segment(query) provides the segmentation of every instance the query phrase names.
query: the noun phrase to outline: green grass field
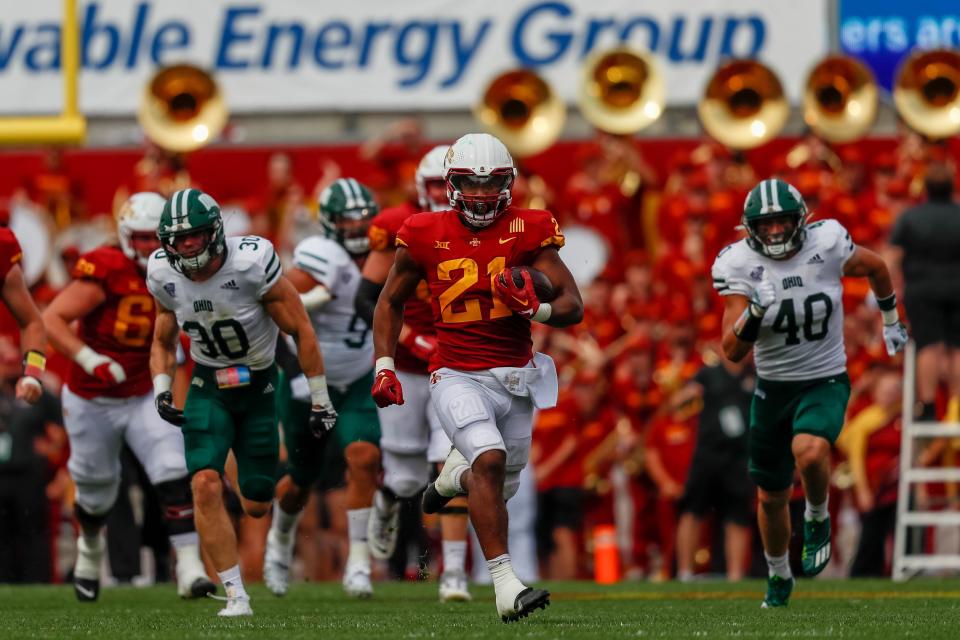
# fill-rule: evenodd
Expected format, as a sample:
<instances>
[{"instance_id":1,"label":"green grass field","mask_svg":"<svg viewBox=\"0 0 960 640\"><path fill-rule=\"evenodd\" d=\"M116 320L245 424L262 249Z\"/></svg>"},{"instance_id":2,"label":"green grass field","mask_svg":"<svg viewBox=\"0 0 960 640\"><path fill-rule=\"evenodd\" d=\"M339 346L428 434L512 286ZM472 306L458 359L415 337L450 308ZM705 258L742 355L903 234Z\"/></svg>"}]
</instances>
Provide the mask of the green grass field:
<instances>
[{"instance_id":1,"label":"green grass field","mask_svg":"<svg viewBox=\"0 0 960 640\"><path fill-rule=\"evenodd\" d=\"M274 598L259 584L250 588L254 618L223 620L215 616L222 603L211 601L179 601L170 587L104 589L98 604L77 604L70 587L0 587L0 639L27 638L163 639L214 638L393 638L449 638L453 640L511 638L705 638L728 637L765 638L867 638L885 640L906 637L931 639L960 637L960 580L917 580L901 586L888 581L800 581L789 609L760 611L763 583L754 581L731 585L721 583L665 584L630 583L604 588L588 582L549 583L554 598L551 606L517 623L505 625L496 617L491 588L474 587L475 599L471 604L438 604L435 583L378 583L372 601L352 601L342 595L339 584L298 584L285 599Z\"/></svg>"}]
</instances>

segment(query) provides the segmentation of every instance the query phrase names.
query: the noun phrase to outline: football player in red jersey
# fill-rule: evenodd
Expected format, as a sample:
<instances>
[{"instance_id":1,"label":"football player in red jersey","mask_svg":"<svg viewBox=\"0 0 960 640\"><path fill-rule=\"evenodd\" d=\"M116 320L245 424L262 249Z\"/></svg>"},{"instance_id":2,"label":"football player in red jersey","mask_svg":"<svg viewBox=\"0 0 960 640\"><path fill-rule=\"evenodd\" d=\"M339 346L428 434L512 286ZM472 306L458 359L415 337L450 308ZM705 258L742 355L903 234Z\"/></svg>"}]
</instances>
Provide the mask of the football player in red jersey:
<instances>
[{"instance_id":1,"label":"football player in red jersey","mask_svg":"<svg viewBox=\"0 0 960 640\"><path fill-rule=\"evenodd\" d=\"M24 355L22 376L18 381L15 388L16 398L32 404L39 400L42 390L40 379L44 373L46 361L43 350L46 345L46 335L40 313L33 301L23 275L20 265L23 254L17 238L8 227L0 227L0 297L12 314L20 329L20 340Z\"/></svg>"},{"instance_id":2,"label":"football player in red jersey","mask_svg":"<svg viewBox=\"0 0 960 640\"><path fill-rule=\"evenodd\" d=\"M548 591L526 587L515 575L507 549L507 514L504 502L515 494L530 451L533 409L555 405L558 384L552 359L532 351L530 320L561 327L579 323L584 308L575 281L557 253L565 240L554 218L546 211L511 207L511 190L517 174L511 156L501 141L488 134L467 134L450 147L444 161L444 177L453 210L410 216L398 232L395 260L375 310L374 329L377 375L372 392L378 405L403 404L403 394L393 361L403 324L404 305L424 279L429 286L438 346L430 358L430 396L443 428L454 444L439 477L425 491L424 511L438 511L453 495L467 494L469 512L495 585L497 611L505 622L516 620L549 603ZM549 279L555 294L550 302L538 300L530 271L512 269L526 266L539 270Z\"/></svg>"},{"instance_id":3,"label":"football player in red jersey","mask_svg":"<svg viewBox=\"0 0 960 640\"><path fill-rule=\"evenodd\" d=\"M406 393L404 404L380 408L382 466L384 470L383 485L374 497L374 511L369 521L368 538L371 554L379 558L390 558L396 546L400 512L399 498L409 498L418 494L430 480L431 465L441 465L450 450L451 444L440 424L429 398L428 360L436 345L433 315L426 283L422 281L415 297L407 301L404 310L404 322L395 358L398 378ZM372 250L363 267L363 279L356 298L356 312L372 327L375 305L394 260L396 234L407 218L421 211L444 211L450 207L443 175L443 162L448 146L440 144L423 157L415 173L419 207L407 203L384 210L372 223L368 234ZM443 570L439 580L439 597L442 602L471 600L465 566L467 546L466 499L458 498L445 505L440 513L443 561Z\"/></svg>"},{"instance_id":4,"label":"football player in red jersey","mask_svg":"<svg viewBox=\"0 0 960 640\"><path fill-rule=\"evenodd\" d=\"M80 601L95 601L99 593L99 569L105 545L100 535L106 515L116 500L120 482L120 452L125 441L141 462L161 501L170 539L176 553L177 590L181 597L201 597L216 591L201 563L181 431L161 418L155 408L148 363L155 318L155 303L145 283L145 268L150 255L161 247L155 232L166 200L161 195L145 192L132 195L118 212L119 247L103 246L81 256L74 269L74 279L54 300L42 315L53 347L74 361L62 392L63 413L71 449L68 469L76 485L76 516L81 526L74 575L75 594ZM69 326L78 320L76 334Z\"/></svg>"}]
</instances>

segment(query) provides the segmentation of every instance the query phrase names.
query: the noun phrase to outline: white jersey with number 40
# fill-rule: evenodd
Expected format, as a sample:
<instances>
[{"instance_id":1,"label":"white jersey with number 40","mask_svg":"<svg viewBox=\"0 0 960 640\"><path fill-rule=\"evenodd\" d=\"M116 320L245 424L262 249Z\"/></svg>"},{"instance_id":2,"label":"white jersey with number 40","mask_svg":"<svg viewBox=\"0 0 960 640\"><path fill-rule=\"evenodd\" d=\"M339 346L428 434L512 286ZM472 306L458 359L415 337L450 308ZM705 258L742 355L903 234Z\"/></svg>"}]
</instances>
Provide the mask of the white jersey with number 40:
<instances>
[{"instance_id":1,"label":"white jersey with number 40","mask_svg":"<svg viewBox=\"0 0 960 640\"><path fill-rule=\"evenodd\" d=\"M217 368L243 364L256 371L270 367L274 362L279 330L261 302L262 298L281 278L281 264L271 242L256 236L226 238L226 255L222 266L212 277L202 282L193 281L172 268L162 250L154 253L149 260L147 283L151 292L161 305L175 313L179 324L191 339L191 357L200 364Z\"/></svg>"},{"instance_id":2,"label":"white jersey with number 40","mask_svg":"<svg viewBox=\"0 0 960 640\"><path fill-rule=\"evenodd\" d=\"M744 239L725 247L717 256L712 269L714 288L722 295L740 294L750 298L764 276L768 277L777 291L777 302L767 310L753 351L759 377L770 380L793 381L816 379L839 374L847 369L843 336L842 267L853 253L855 247L846 229L838 221L827 219L806 226L806 238L799 252L787 260L775 260L752 250Z\"/></svg>"},{"instance_id":3,"label":"white jersey with number 40","mask_svg":"<svg viewBox=\"0 0 960 640\"><path fill-rule=\"evenodd\" d=\"M332 298L321 308L310 313L310 319L315 329L323 356L326 376L329 383L336 386L347 386L365 375L372 369L374 352L371 332L366 324L355 312L354 302L361 279L361 273L352 256L336 241L319 236L313 236L299 243L294 252L294 264L327 289Z\"/></svg>"}]
</instances>

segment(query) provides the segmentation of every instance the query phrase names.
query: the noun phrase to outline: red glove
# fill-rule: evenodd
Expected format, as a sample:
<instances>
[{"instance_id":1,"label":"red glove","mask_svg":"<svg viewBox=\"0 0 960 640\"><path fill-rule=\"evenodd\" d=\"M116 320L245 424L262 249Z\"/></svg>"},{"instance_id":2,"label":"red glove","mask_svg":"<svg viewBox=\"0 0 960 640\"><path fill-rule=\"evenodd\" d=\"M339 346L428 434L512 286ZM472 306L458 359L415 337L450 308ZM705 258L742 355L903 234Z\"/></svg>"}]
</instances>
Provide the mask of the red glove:
<instances>
[{"instance_id":1,"label":"red glove","mask_svg":"<svg viewBox=\"0 0 960 640\"><path fill-rule=\"evenodd\" d=\"M400 405L404 403L401 384L394 371L389 369L382 369L377 372L371 393L374 400L378 407L384 408L393 404Z\"/></svg>"},{"instance_id":2,"label":"red glove","mask_svg":"<svg viewBox=\"0 0 960 640\"><path fill-rule=\"evenodd\" d=\"M504 304L517 314L530 318L536 313L540 306L540 302L534 290L533 282L527 270L522 268L523 282L523 287L517 287L512 276L512 268L504 268L494 279L494 289L496 294Z\"/></svg>"},{"instance_id":3,"label":"red glove","mask_svg":"<svg viewBox=\"0 0 960 640\"><path fill-rule=\"evenodd\" d=\"M405 347L418 359L428 362L433 352L436 350L438 341L436 337L432 335L418 334L410 330L404 339L400 342Z\"/></svg>"}]
</instances>

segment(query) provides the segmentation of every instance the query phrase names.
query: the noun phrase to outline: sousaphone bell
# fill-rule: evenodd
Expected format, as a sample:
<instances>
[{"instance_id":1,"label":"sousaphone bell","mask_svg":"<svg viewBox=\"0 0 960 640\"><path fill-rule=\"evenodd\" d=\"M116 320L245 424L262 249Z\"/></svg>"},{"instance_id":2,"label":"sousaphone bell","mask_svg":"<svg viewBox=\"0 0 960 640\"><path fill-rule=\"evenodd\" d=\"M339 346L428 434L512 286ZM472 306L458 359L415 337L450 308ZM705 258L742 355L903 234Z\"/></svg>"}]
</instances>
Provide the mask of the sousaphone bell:
<instances>
[{"instance_id":1,"label":"sousaphone bell","mask_svg":"<svg viewBox=\"0 0 960 640\"><path fill-rule=\"evenodd\" d=\"M780 133L789 116L789 106L779 79L775 73L766 66L756 60L732 60L721 66L709 80L703 98L698 106L698 113L704 129L717 141L730 148L744 150L764 144Z\"/></svg>"},{"instance_id":2,"label":"sousaphone bell","mask_svg":"<svg viewBox=\"0 0 960 640\"><path fill-rule=\"evenodd\" d=\"M960 55L955 51L942 49L929 51L918 51L909 56L899 67L893 93L894 101L898 112L910 127L932 139L948 138L960 132Z\"/></svg>"},{"instance_id":3,"label":"sousaphone bell","mask_svg":"<svg viewBox=\"0 0 960 640\"><path fill-rule=\"evenodd\" d=\"M160 69L150 80L142 93L138 116L138 120L149 138L164 149L175 152L188 152L204 146L213 140L221 133L227 122L229 113L221 92L215 80L208 72L190 64L180 64Z\"/></svg>"},{"instance_id":4,"label":"sousaphone bell","mask_svg":"<svg viewBox=\"0 0 960 640\"><path fill-rule=\"evenodd\" d=\"M536 154L550 147L560 137L566 117L565 106L547 82L535 72L525 69L515 69L496 76L488 85L480 101L474 108L474 114L484 127L503 142L514 156L522 158Z\"/></svg>"}]
</instances>

